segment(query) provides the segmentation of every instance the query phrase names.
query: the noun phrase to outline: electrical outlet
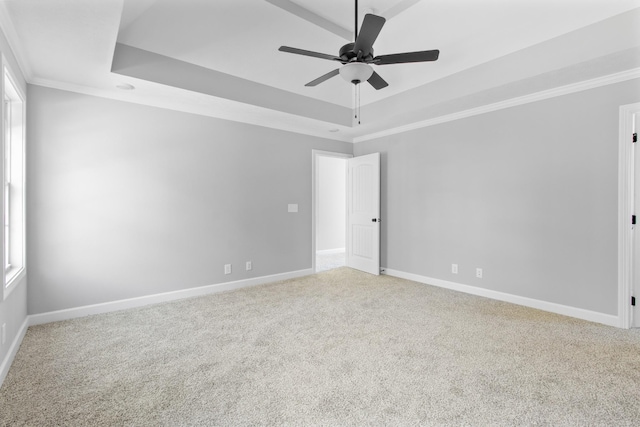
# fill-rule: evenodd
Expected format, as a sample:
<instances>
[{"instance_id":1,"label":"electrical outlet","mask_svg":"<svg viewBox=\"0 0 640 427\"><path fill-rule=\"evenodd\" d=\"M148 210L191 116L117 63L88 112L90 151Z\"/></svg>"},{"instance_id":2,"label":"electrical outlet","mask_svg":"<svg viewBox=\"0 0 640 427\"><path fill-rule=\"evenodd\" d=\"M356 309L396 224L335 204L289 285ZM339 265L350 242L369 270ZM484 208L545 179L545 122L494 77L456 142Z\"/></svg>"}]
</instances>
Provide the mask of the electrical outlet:
<instances>
[{"instance_id":1,"label":"electrical outlet","mask_svg":"<svg viewBox=\"0 0 640 427\"><path fill-rule=\"evenodd\" d=\"M224 267L224 274L226 275L231 274L232 270L232 264L225 264Z\"/></svg>"},{"instance_id":2,"label":"electrical outlet","mask_svg":"<svg viewBox=\"0 0 640 427\"><path fill-rule=\"evenodd\" d=\"M458 274L458 264L451 264L451 273L454 274Z\"/></svg>"},{"instance_id":3,"label":"electrical outlet","mask_svg":"<svg viewBox=\"0 0 640 427\"><path fill-rule=\"evenodd\" d=\"M483 276L483 269L481 268L476 268L476 278L480 278L480 280Z\"/></svg>"},{"instance_id":4,"label":"electrical outlet","mask_svg":"<svg viewBox=\"0 0 640 427\"><path fill-rule=\"evenodd\" d=\"M252 263L251 261L247 261L246 264L246 271L248 271L252 270Z\"/></svg>"},{"instance_id":5,"label":"electrical outlet","mask_svg":"<svg viewBox=\"0 0 640 427\"><path fill-rule=\"evenodd\" d=\"M1 329L1 344L4 345L6 341L6 323L3 323Z\"/></svg>"}]
</instances>

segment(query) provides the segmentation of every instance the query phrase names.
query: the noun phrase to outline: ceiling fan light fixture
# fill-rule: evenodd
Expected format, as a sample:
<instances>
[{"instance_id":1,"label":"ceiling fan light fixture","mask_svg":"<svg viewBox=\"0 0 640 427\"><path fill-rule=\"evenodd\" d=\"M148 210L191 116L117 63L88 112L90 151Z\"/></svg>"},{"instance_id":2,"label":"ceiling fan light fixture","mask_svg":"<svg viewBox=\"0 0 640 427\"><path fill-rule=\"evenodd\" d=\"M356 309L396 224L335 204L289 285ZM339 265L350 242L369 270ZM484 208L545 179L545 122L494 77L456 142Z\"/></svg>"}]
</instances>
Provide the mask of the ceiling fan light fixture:
<instances>
[{"instance_id":1,"label":"ceiling fan light fixture","mask_svg":"<svg viewBox=\"0 0 640 427\"><path fill-rule=\"evenodd\" d=\"M342 67L339 70L340 75L348 82L356 84L366 81L370 78L373 73L373 68L369 65L364 63L355 62L346 64Z\"/></svg>"}]
</instances>

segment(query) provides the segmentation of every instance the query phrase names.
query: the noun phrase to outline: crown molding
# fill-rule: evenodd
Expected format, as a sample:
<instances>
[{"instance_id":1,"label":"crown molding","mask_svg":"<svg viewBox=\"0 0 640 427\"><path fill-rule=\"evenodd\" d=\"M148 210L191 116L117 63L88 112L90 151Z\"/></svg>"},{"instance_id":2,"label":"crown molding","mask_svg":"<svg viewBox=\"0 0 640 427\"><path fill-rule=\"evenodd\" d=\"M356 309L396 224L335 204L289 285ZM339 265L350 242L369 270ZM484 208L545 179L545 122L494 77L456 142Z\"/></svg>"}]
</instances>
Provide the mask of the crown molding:
<instances>
[{"instance_id":1,"label":"crown molding","mask_svg":"<svg viewBox=\"0 0 640 427\"><path fill-rule=\"evenodd\" d=\"M190 113L286 131L331 140L354 143L362 142L457 120L474 116L582 91L640 78L640 67L629 70L530 94L487 105L397 127L356 137L338 133L330 133L306 128L305 124L299 125L300 117L282 113L277 114L283 116L283 120L274 121L272 117L259 118L259 114L242 115L238 114L224 114L213 111L201 105L187 106L183 105L177 106L170 103L161 103L133 97L129 94L125 94L72 84L36 78L32 78L29 83L46 87L128 102ZM335 126L327 124L330 128Z\"/></svg>"},{"instance_id":2,"label":"crown molding","mask_svg":"<svg viewBox=\"0 0 640 427\"><path fill-rule=\"evenodd\" d=\"M150 98L136 95L134 91L120 92L56 81L39 78L34 78L29 83L34 85L92 96L193 114L284 131L330 140L352 143L353 139L348 135L339 133L330 133L328 129L341 127L334 124L302 117L292 114L277 111L216 97L216 107L210 107L205 104L197 103L174 103L170 99ZM230 108L220 108L225 106L226 104Z\"/></svg>"},{"instance_id":3,"label":"crown molding","mask_svg":"<svg viewBox=\"0 0 640 427\"><path fill-rule=\"evenodd\" d=\"M612 74L563 86L530 94L483 106L409 124L353 138L354 143L362 142L418 129L482 114L552 98L609 85L634 79L640 78L640 67L626 71Z\"/></svg>"},{"instance_id":4,"label":"crown molding","mask_svg":"<svg viewBox=\"0 0 640 427\"><path fill-rule=\"evenodd\" d=\"M0 29L3 33L15 58L21 73L25 80L30 83L33 77L33 73L29 63L24 56L23 52L25 52L16 31L12 21L9 17L10 13L7 7L7 2L0 1Z\"/></svg>"}]
</instances>

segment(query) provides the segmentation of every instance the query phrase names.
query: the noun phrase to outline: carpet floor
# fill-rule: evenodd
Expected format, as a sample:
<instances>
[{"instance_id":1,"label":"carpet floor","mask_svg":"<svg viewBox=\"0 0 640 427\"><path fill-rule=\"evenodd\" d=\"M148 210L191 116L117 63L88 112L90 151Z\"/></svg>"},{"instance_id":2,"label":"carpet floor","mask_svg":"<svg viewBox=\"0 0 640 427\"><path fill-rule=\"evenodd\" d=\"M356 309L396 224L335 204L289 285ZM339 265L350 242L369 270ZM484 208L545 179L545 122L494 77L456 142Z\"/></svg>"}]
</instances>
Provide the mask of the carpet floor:
<instances>
[{"instance_id":1,"label":"carpet floor","mask_svg":"<svg viewBox=\"0 0 640 427\"><path fill-rule=\"evenodd\" d=\"M386 276L375 277L345 267L302 278L191 299L30 327L0 391L0 426L57 426L368 425L471 425L636 426L640 425L640 331L614 328Z\"/></svg>"},{"instance_id":2,"label":"carpet floor","mask_svg":"<svg viewBox=\"0 0 640 427\"><path fill-rule=\"evenodd\" d=\"M344 252L339 253L323 254L316 254L316 272L320 272L338 268L346 266L346 256Z\"/></svg>"}]
</instances>

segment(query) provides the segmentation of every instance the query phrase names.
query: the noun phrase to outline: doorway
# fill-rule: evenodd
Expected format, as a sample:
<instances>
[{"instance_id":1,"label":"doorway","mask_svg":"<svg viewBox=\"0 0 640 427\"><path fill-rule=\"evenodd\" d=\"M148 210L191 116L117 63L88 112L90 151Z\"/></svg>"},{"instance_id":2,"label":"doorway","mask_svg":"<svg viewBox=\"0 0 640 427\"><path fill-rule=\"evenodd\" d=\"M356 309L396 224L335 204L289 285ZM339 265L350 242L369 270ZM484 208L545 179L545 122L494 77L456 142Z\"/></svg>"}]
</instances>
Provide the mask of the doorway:
<instances>
[{"instance_id":1,"label":"doorway","mask_svg":"<svg viewBox=\"0 0 640 427\"><path fill-rule=\"evenodd\" d=\"M325 271L346 266L346 222L347 218L346 205L347 196L346 192L347 160L353 155L313 150L313 195L312 258L312 267L315 272Z\"/></svg>"}]
</instances>

